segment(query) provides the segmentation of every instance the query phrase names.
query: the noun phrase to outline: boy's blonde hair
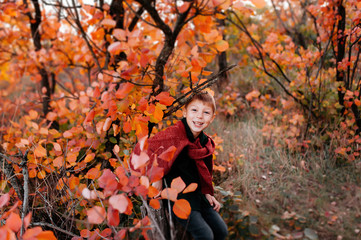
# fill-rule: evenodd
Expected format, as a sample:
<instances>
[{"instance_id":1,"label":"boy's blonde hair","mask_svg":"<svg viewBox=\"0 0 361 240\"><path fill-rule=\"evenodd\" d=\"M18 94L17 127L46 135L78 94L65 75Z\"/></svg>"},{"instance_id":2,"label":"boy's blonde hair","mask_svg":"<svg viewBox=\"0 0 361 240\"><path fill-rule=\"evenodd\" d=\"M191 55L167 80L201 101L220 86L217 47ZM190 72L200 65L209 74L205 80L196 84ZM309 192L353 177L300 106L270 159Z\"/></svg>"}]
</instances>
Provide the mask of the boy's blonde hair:
<instances>
[{"instance_id":1,"label":"boy's blonde hair","mask_svg":"<svg viewBox=\"0 0 361 240\"><path fill-rule=\"evenodd\" d=\"M207 91L203 90L203 91L196 93L190 100L189 99L185 105L185 108L187 108L190 103L195 100L197 100L201 101L206 104L209 104L212 108L214 115L216 111L216 104L213 96Z\"/></svg>"}]
</instances>

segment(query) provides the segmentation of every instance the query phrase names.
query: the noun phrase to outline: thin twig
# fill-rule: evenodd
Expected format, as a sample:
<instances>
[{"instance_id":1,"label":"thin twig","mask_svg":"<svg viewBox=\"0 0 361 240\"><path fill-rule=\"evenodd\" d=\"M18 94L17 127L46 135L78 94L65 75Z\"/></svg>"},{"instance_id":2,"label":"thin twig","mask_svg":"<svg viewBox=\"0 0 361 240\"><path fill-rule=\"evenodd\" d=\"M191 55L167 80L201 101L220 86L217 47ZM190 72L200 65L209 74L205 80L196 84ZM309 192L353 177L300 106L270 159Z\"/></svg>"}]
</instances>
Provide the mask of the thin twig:
<instances>
[{"instance_id":1,"label":"thin twig","mask_svg":"<svg viewBox=\"0 0 361 240\"><path fill-rule=\"evenodd\" d=\"M62 232L73 237L79 237L80 239L80 236L76 235L73 233L66 230L60 228L54 225L49 223L40 222L37 222L29 224L32 226L42 226L52 228L60 232Z\"/></svg>"}]
</instances>

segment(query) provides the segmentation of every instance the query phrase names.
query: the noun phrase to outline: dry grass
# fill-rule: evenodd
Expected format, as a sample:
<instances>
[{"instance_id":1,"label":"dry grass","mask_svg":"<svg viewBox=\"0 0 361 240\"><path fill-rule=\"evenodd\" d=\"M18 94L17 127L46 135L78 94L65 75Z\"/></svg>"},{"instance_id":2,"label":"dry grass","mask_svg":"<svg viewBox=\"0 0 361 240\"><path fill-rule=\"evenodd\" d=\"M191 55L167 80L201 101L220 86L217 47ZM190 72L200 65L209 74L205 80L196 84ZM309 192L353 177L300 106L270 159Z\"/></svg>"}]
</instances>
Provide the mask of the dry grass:
<instances>
[{"instance_id":1,"label":"dry grass","mask_svg":"<svg viewBox=\"0 0 361 240\"><path fill-rule=\"evenodd\" d=\"M341 167L334 164L332 151L326 146L321 150L302 153L290 153L285 149L276 148L268 144L263 137L261 130L263 124L254 117L250 117L246 120L223 120L219 118L212 124L208 132L212 134L216 133L224 139L223 150L217 157L217 162L227 167L226 173L216 173L215 183L224 189L232 192L241 191L242 195L241 207L246 210L258 216L263 229L268 229L273 225L280 227L279 233L284 236L302 231L306 228L314 229L318 233L319 239L361 239L361 165L360 161Z\"/></svg>"}]
</instances>

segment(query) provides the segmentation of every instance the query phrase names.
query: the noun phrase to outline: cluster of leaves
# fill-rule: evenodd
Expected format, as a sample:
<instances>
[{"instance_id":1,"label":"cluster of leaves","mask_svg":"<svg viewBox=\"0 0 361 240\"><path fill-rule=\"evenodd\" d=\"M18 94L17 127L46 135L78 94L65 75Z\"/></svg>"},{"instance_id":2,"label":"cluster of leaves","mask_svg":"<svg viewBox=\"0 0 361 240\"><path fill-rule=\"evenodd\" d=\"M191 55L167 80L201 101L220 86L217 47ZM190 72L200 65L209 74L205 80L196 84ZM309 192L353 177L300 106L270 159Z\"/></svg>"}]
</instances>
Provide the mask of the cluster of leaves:
<instances>
[{"instance_id":1,"label":"cluster of leaves","mask_svg":"<svg viewBox=\"0 0 361 240\"><path fill-rule=\"evenodd\" d=\"M243 95L246 103L263 114L266 124L263 132L273 144L285 146L290 149L303 150L311 146L319 148L323 145L314 136L321 135L323 140L333 143L335 153L339 158L343 158L348 162L354 161L360 155L360 150L356 143L361 130L360 113L361 108L360 103L359 59L360 53L360 3L356 1L296 1L272 0L269 6L259 11L259 17L252 17L253 10L245 8L234 8L226 12L228 26L224 32L232 46L230 49L231 57L237 59L247 76L255 81L241 79L245 82L249 82L253 89ZM239 52L246 55L239 60Z\"/></svg>"},{"instance_id":2,"label":"cluster of leaves","mask_svg":"<svg viewBox=\"0 0 361 240\"><path fill-rule=\"evenodd\" d=\"M134 174L129 168L131 151L136 141L162 128L152 128L156 124L162 125L162 120L172 115L181 117L179 109L192 94L213 84L217 78L207 68L218 54L227 50L230 45L223 38L223 32L218 27L218 19L225 19L221 12L230 7L242 8L242 1L133 1L113 0L109 4L102 1L92 4L80 2L46 1L5 1L0 4L0 78L1 122L0 133L1 143L0 154L1 170L0 189L3 197L5 193L14 193L11 203L14 207L19 199L24 205L19 209L22 223L28 212L32 212L32 224L52 229L58 238L93 238L104 237L125 238L131 234L143 234L146 238L146 231L155 223L148 217L140 217L139 205L146 204L145 199L154 197L156 193L150 184L162 176L160 168L153 177ZM194 187L182 189L183 183L179 180L160 194L162 198L169 198L175 201L175 211L179 216L186 217L190 210L186 202L176 200L178 192L191 191ZM138 169L143 168L146 162L142 156L134 160ZM9 228L23 239L27 232L18 232L18 222L15 228ZM159 201L153 198L148 204L156 209ZM36 227L36 234L49 234L43 233ZM7 209L1 209L3 217Z\"/></svg>"},{"instance_id":3,"label":"cluster of leaves","mask_svg":"<svg viewBox=\"0 0 361 240\"><path fill-rule=\"evenodd\" d=\"M24 240L39 239L45 239L54 240L56 239L52 231L43 231L41 227L28 228L31 221L32 214L30 213L22 219L19 215L18 210L19 202L16 202L9 210L4 210L2 215L0 221L5 221L4 225L0 227L0 233L2 239L7 239L12 240L19 239L20 235ZM0 208L5 209L8 204L10 200L10 194L6 193L0 197Z\"/></svg>"}]
</instances>

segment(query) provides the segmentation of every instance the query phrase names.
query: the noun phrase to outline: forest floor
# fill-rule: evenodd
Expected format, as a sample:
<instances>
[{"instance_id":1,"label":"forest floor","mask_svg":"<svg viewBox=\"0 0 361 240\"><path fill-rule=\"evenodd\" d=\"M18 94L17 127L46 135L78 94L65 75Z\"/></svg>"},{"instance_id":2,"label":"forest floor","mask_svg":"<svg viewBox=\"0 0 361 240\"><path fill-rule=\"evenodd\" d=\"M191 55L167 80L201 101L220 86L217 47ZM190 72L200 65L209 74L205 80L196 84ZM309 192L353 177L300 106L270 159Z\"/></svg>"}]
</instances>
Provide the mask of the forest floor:
<instances>
[{"instance_id":1,"label":"forest floor","mask_svg":"<svg viewBox=\"0 0 361 240\"><path fill-rule=\"evenodd\" d=\"M219 118L214 121L208 130L209 135L221 137L224 141L220 144L223 149L219 149L215 163L221 167L214 172L215 177L216 193L219 199L223 199L224 208L222 212L230 230L230 240L246 236L251 239L361 239L361 164L360 160L342 166L335 164L335 155L325 146L321 149L297 153L274 147L262 135L262 124L252 116L247 120L223 120ZM225 203L225 199L233 199L232 204ZM248 216L247 225L243 220ZM236 220L234 212L239 212Z\"/></svg>"}]
</instances>

